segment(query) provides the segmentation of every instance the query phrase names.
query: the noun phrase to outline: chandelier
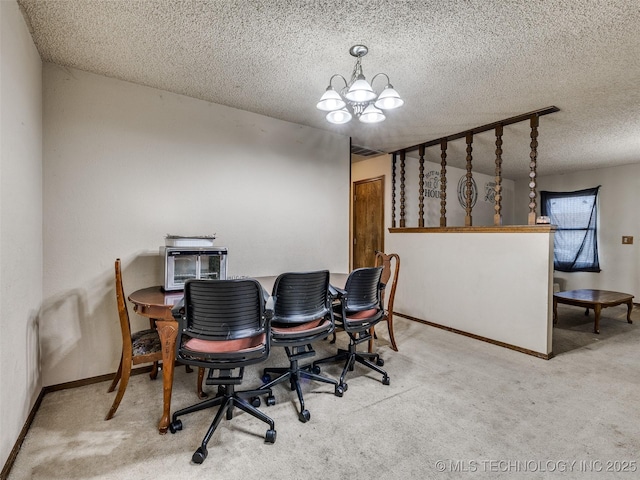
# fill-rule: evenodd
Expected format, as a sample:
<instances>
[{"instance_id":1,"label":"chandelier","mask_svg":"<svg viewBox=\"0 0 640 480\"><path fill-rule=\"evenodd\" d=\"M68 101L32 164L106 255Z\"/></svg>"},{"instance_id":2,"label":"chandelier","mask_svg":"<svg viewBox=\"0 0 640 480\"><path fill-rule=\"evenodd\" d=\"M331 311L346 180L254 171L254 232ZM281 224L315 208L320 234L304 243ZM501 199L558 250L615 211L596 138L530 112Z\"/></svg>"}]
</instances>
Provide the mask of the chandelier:
<instances>
[{"instance_id":1,"label":"chandelier","mask_svg":"<svg viewBox=\"0 0 640 480\"><path fill-rule=\"evenodd\" d=\"M370 83L366 80L362 70L361 60L368 52L368 48L363 45L354 45L348 52L357 59L349 82L341 74L334 74L330 79L329 85L317 105L317 109L328 112L325 119L334 124L343 124L349 122L354 114L362 123L376 123L384 121L386 117L383 111L400 107L405 103L390 83L389 77L384 73L375 74ZM378 76L386 76L386 85L379 95L371 87ZM334 89L332 83L337 76L344 81L345 85L339 92Z\"/></svg>"}]
</instances>

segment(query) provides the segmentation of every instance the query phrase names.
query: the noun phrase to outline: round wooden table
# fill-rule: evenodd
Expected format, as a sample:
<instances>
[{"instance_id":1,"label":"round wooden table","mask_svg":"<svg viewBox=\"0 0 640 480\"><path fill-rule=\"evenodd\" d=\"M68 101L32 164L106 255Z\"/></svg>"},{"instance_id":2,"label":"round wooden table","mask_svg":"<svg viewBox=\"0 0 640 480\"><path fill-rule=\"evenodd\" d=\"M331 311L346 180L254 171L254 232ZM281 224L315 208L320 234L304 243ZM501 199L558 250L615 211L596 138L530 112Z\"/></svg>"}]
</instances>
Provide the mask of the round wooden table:
<instances>
[{"instance_id":1,"label":"round wooden table","mask_svg":"<svg viewBox=\"0 0 640 480\"><path fill-rule=\"evenodd\" d=\"M171 311L175 304L183 298L183 292L164 292L160 286L154 286L135 291L128 298L134 306L134 311L138 314L154 320L160 339L162 348L163 402L163 412L158 427L161 434L166 434L170 421L170 409L174 371L175 351L178 323L174 318Z\"/></svg>"},{"instance_id":2,"label":"round wooden table","mask_svg":"<svg viewBox=\"0 0 640 480\"><path fill-rule=\"evenodd\" d=\"M172 309L184 296L183 291L173 292L165 292L160 285L138 290L130 294L128 298L132 303L136 313L154 320L160 339L162 348L163 402L163 412L158 427L161 434L166 434L170 421L170 411L175 359L176 355L175 351L178 325L172 314ZM276 276L255 277L267 292L271 292ZM332 285L342 288L348 275L344 274L330 274L330 280ZM198 395L202 398L206 397L201 390L201 380L202 372L199 370Z\"/></svg>"}]
</instances>

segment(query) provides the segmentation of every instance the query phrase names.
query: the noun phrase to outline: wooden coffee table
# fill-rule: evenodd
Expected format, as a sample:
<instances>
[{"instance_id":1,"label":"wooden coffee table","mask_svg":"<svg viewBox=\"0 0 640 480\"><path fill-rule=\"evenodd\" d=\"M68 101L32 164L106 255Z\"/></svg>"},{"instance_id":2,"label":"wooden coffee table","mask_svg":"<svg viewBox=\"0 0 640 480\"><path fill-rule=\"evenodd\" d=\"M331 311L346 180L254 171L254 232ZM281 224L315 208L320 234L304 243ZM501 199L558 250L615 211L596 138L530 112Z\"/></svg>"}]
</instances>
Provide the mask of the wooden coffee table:
<instances>
[{"instance_id":1,"label":"wooden coffee table","mask_svg":"<svg viewBox=\"0 0 640 480\"><path fill-rule=\"evenodd\" d=\"M589 309L593 309L595 313L594 333L599 334L599 321L602 308L626 304L628 308L627 317L627 322L631 324L630 314L633 307L632 300L635 296L625 293L611 291L588 289L575 290L559 292L553 295L553 322L557 324L557 307L558 303L578 306L586 308L585 315L588 315Z\"/></svg>"}]
</instances>

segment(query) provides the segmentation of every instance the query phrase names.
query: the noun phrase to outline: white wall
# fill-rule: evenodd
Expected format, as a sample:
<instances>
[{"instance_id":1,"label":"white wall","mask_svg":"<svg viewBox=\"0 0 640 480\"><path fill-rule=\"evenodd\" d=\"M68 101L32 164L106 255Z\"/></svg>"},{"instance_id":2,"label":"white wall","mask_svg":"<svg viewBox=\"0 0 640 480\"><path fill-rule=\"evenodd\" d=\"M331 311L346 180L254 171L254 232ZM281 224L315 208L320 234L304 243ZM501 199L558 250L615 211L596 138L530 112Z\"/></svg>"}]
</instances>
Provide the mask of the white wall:
<instances>
[{"instance_id":1,"label":"white wall","mask_svg":"<svg viewBox=\"0 0 640 480\"><path fill-rule=\"evenodd\" d=\"M468 333L545 355L552 351L551 274L550 260L552 253L553 233L395 233L388 236L387 251L398 253L402 261L394 307L396 312Z\"/></svg>"},{"instance_id":2,"label":"white wall","mask_svg":"<svg viewBox=\"0 0 640 480\"><path fill-rule=\"evenodd\" d=\"M347 137L92 74L44 64L44 299L40 320L43 379L46 386L116 371L120 348L120 338L113 284L113 262L122 257L125 292L162 283L161 259L157 252L167 233L185 235L218 233L216 244L229 248L229 275L273 275L289 270L326 269L343 272L348 270L348 210L350 151ZM146 319L137 319L138 326L145 326Z\"/></svg>"},{"instance_id":3,"label":"white wall","mask_svg":"<svg viewBox=\"0 0 640 480\"><path fill-rule=\"evenodd\" d=\"M37 313L42 297L42 64L16 2L0 1L0 318L0 465L4 465L34 403L41 389L39 365Z\"/></svg>"},{"instance_id":4,"label":"white wall","mask_svg":"<svg viewBox=\"0 0 640 480\"><path fill-rule=\"evenodd\" d=\"M569 174L539 177L537 191L573 191L602 185L599 191L599 230L598 241L601 272L597 273L589 272L554 272L554 277L559 280L562 290L587 288L618 291L635 295L635 302L640 302L640 211L640 163L623 166L582 171ZM634 243L630 245L622 245L621 238L624 234L634 236ZM516 192L524 192L528 189L526 180L516 182ZM517 217L526 221L526 205L517 211Z\"/></svg>"}]
</instances>

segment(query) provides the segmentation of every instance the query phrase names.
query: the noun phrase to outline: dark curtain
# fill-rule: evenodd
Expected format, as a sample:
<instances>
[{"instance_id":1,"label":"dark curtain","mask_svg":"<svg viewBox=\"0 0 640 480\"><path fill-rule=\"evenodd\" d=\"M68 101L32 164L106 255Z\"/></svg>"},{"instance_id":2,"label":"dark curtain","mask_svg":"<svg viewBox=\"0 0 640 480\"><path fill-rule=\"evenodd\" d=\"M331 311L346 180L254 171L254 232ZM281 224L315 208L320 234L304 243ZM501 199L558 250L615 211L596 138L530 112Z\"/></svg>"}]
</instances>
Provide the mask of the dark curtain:
<instances>
[{"instance_id":1,"label":"dark curtain","mask_svg":"<svg viewBox=\"0 0 640 480\"><path fill-rule=\"evenodd\" d=\"M597 197L600 186L593 188L570 192L557 192L541 191L541 214L550 218L551 224L558 225L554 240L554 268L559 271L570 272L580 271L597 272L601 271L599 265L597 241Z\"/></svg>"}]
</instances>

